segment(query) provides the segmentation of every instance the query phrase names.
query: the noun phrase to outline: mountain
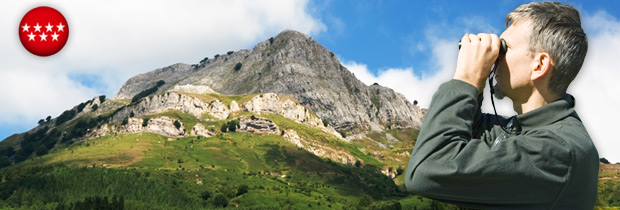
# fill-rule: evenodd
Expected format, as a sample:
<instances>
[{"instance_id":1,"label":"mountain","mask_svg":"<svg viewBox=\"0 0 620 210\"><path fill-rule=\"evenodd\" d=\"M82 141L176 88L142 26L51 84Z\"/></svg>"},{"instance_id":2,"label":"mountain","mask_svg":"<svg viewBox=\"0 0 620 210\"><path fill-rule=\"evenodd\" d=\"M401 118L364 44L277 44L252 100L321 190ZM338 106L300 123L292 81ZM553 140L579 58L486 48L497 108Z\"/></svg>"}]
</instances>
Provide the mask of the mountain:
<instances>
[{"instance_id":1,"label":"mountain","mask_svg":"<svg viewBox=\"0 0 620 210\"><path fill-rule=\"evenodd\" d=\"M127 208L132 209L198 209L231 206L244 208L347 209L354 207L375 209L400 207L429 206L433 201L419 197L412 197L403 190L403 172L423 117L423 110L407 101L402 95L379 85L366 86L338 62L334 54L306 35L293 31L286 31L256 45L253 50L242 50L204 59L196 64L176 64L136 76L128 80L113 98L98 96L68 109L59 116L40 121L38 126L24 133L14 135L0 142L0 208L55 209Z\"/></svg>"},{"instance_id":2,"label":"mountain","mask_svg":"<svg viewBox=\"0 0 620 210\"><path fill-rule=\"evenodd\" d=\"M157 81L162 80L167 83L158 92L163 92L173 88L177 85L192 85L207 86L219 93L229 95L250 94L271 92L281 95L289 95L323 119L327 120L336 130L350 130L354 132L372 129L380 132L387 127L420 128L424 116L421 109L410 102L401 94L377 84L368 86L359 81L346 67L342 66L333 52L331 52L307 35L291 30L285 30L276 36L259 43L251 50L240 50L204 59L197 65L177 64L133 77L127 81L112 99L129 99L143 90L154 86Z\"/></svg>"}]
</instances>

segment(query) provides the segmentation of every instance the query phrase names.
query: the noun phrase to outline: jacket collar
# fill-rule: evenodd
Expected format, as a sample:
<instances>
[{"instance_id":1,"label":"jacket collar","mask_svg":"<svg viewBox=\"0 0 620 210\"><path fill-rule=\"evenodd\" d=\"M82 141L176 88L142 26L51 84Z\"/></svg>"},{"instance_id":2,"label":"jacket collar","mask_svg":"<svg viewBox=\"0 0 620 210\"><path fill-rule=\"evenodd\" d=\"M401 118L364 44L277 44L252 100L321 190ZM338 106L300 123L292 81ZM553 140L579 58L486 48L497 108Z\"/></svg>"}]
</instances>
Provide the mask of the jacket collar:
<instances>
[{"instance_id":1,"label":"jacket collar","mask_svg":"<svg viewBox=\"0 0 620 210\"><path fill-rule=\"evenodd\" d=\"M575 100L572 95L566 94L561 98L553 102L531 111L524 114L517 115L511 118L508 123L506 127L508 130L512 130L519 133L523 130L524 131L539 127L548 125L554 123L563 119L567 117L572 116L580 120L575 111L574 110Z\"/></svg>"}]
</instances>

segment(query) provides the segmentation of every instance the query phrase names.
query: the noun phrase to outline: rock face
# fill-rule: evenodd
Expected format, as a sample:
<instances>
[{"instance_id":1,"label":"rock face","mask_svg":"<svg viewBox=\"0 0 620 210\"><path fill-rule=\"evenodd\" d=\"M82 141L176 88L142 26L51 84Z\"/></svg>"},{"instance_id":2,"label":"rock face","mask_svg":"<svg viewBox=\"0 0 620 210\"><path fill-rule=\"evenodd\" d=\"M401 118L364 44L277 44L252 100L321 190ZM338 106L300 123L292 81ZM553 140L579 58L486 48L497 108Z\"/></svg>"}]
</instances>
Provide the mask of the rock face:
<instances>
[{"instance_id":1,"label":"rock face","mask_svg":"<svg viewBox=\"0 0 620 210\"><path fill-rule=\"evenodd\" d=\"M134 133L149 132L171 137L180 137L185 136L185 130L182 124L178 129L174 124L175 119L164 116L156 118L149 119L147 125L143 127L144 123L144 119L140 118L129 118L127 124L121 126L119 133Z\"/></svg>"},{"instance_id":2,"label":"rock face","mask_svg":"<svg viewBox=\"0 0 620 210\"><path fill-rule=\"evenodd\" d=\"M163 80L167 83L160 88L159 93L175 88L170 84L177 84L180 88L184 85L207 86L217 92L224 94L248 94L272 92L281 95L289 95L321 118L326 120L336 129L358 128L365 129L383 129L388 125L392 127L421 127L423 113L419 108L411 103L402 95L388 88L377 85L367 86L357 79L349 70L342 66L334 54L307 35L295 31L285 30L272 39L261 42L251 50L242 50L202 61L196 65L177 64L133 77L127 81L114 99L129 99L141 91L153 86L159 80ZM234 68L240 62L241 68ZM263 107L253 107L258 109Z\"/></svg>"},{"instance_id":3,"label":"rock face","mask_svg":"<svg viewBox=\"0 0 620 210\"><path fill-rule=\"evenodd\" d=\"M136 115L144 115L160 113L170 110L178 110L193 115L200 119L205 112L218 119L226 119L230 113L229 110L225 104L218 100L207 102L195 97L181 93L171 92L165 93L146 97L135 105L126 107L116 113L113 117L113 121L120 121L131 114L132 112Z\"/></svg>"},{"instance_id":4,"label":"rock face","mask_svg":"<svg viewBox=\"0 0 620 210\"><path fill-rule=\"evenodd\" d=\"M203 124L197 123L192 129L190 133L191 136L196 136L211 137L215 135L215 133L214 132L209 130L202 125Z\"/></svg>"},{"instance_id":5,"label":"rock face","mask_svg":"<svg viewBox=\"0 0 620 210\"><path fill-rule=\"evenodd\" d=\"M254 133L263 134L269 134L280 135L280 131L277 125L271 121L264 118L258 117L242 117L239 122L239 131L242 132Z\"/></svg>"},{"instance_id":6,"label":"rock face","mask_svg":"<svg viewBox=\"0 0 620 210\"><path fill-rule=\"evenodd\" d=\"M353 165L357 159L349 153L342 150L333 149L330 145L326 145L319 142L301 137L298 134L295 130L290 129L284 131L283 138L286 140L296 145L300 148L304 149L318 156L328 158L335 161L345 164L349 165Z\"/></svg>"}]
</instances>

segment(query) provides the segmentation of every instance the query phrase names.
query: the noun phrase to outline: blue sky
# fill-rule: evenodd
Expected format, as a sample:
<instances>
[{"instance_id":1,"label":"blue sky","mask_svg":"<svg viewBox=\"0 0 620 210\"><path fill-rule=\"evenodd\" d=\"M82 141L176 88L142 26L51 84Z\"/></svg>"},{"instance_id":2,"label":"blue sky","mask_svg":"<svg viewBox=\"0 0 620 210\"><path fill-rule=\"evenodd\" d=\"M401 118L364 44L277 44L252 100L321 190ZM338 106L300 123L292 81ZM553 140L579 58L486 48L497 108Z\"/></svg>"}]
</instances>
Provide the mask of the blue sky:
<instances>
[{"instance_id":1,"label":"blue sky","mask_svg":"<svg viewBox=\"0 0 620 210\"><path fill-rule=\"evenodd\" d=\"M367 85L377 82L401 93L411 100L418 100L423 107L429 104L431 95L439 84L451 78L456 60L456 45L464 33L500 33L505 29L504 22L506 14L526 1L339 1L332 0L267 1L218 0L210 1L87 1L71 1L4 1L0 3L0 56L3 64L0 70L0 139L31 129L38 120L49 115L56 117L65 110L99 95L113 96L125 81L132 76L176 63L196 63L203 58L233 50L248 49L285 29L293 29L308 34L337 55L342 63ZM609 0L599 1L561 1L575 6L581 13L583 26L590 39L589 55L582 71L569 91L578 99L578 111L582 117L602 156L620 163L620 154L608 148L620 148L610 130L614 129L607 119L620 116L617 111L620 101L614 79L620 78L615 68L620 46L620 2ZM63 13L68 21L71 32L68 43L60 53L46 58L33 56L23 49L17 36L18 23L29 9L44 5L51 6ZM498 111L504 115L514 114L510 101L504 100L498 103ZM489 112L489 104L482 107Z\"/></svg>"}]
</instances>

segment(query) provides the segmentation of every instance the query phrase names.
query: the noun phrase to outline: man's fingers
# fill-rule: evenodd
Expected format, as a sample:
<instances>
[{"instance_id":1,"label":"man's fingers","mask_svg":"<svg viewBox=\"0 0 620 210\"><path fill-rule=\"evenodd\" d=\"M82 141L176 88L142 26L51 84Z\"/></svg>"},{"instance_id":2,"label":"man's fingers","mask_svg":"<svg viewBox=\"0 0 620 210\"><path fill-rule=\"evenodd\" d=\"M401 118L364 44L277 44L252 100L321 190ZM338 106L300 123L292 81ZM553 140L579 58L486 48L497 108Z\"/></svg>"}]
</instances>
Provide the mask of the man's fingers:
<instances>
[{"instance_id":1,"label":"man's fingers","mask_svg":"<svg viewBox=\"0 0 620 210\"><path fill-rule=\"evenodd\" d=\"M492 50L495 54L495 52L499 53L500 45L500 41L499 37L495 34L491 34L490 36L491 40L491 44Z\"/></svg>"}]
</instances>

